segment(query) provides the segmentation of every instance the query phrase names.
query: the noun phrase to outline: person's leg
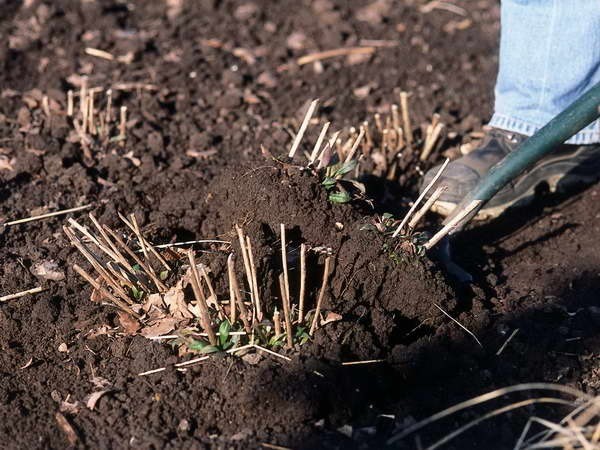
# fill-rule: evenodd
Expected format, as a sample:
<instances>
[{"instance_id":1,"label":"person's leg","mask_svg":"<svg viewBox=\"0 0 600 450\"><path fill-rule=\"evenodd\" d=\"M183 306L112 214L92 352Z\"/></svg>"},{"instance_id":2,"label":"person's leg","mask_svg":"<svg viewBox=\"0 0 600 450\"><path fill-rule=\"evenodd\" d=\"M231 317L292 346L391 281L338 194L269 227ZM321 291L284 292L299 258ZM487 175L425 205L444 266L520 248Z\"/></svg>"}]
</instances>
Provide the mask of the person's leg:
<instances>
[{"instance_id":1,"label":"person's leg","mask_svg":"<svg viewBox=\"0 0 600 450\"><path fill-rule=\"evenodd\" d=\"M490 122L490 126L530 136L568 106L587 90L600 81L600 0L502 0L500 60L496 91L495 112ZM600 120L583 130L567 142L573 144L588 144L600 142Z\"/></svg>"},{"instance_id":2,"label":"person's leg","mask_svg":"<svg viewBox=\"0 0 600 450\"><path fill-rule=\"evenodd\" d=\"M502 0L500 65L496 88L495 113L490 123L492 128L478 147L470 153L451 162L437 183L448 188L434 204L432 210L447 216L488 172L497 163L568 106L600 80L600 0ZM512 206L528 202L534 197L536 189L541 183L547 184L551 191L564 190L576 184L589 184L600 178L600 121L596 121L568 141L569 145L562 145L551 154L543 158L506 186L488 202L480 212L479 218L496 217ZM423 186L427 185L438 171L439 166L430 170L423 179Z\"/></svg>"}]
</instances>

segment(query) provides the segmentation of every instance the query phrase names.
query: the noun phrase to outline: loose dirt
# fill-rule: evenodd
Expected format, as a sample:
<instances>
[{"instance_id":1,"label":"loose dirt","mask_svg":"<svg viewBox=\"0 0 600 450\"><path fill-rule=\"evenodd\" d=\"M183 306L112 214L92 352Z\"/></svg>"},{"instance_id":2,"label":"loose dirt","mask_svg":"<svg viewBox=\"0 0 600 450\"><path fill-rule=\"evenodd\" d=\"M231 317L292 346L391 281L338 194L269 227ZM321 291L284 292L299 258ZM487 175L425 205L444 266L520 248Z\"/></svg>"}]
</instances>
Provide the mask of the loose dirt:
<instances>
[{"instance_id":1,"label":"loose dirt","mask_svg":"<svg viewBox=\"0 0 600 450\"><path fill-rule=\"evenodd\" d=\"M444 149L468 140L489 118L497 49L499 6L494 0L455 2L465 14L439 9L423 13L423 2L248 1L136 2L107 1L4 2L0 28L0 162L12 168L0 171L0 217L3 221L92 202L98 220L116 227L118 211L136 214L147 235L156 243L207 238L233 238L232 227L242 223L256 245L257 266L265 281L278 270L278 224L286 223L292 250L301 243L329 247L335 259L325 304L344 318L323 328L309 344L286 353L291 362L263 355L255 361L220 355L181 374L172 365L180 360L170 346L120 334L115 310L89 301L91 290L70 268L81 260L61 232L62 217L6 228L0 234L0 293L4 295L43 284L45 292L0 304L0 432L3 448L66 448L69 438L55 417L59 411L74 430L76 448L262 448L263 443L295 448L381 448L394 430L471 396L518 382L543 381L566 383L597 395L600 311L596 308L599 258L596 187L569 198L545 196L525 210L466 232L456 240L456 260L475 276L472 286L459 285L427 258L390 258L381 235L363 228L380 211L402 214L417 185L366 180L374 204L333 205L314 176L263 158L260 144L277 156L286 154L306 100L322 98L320 114L338 126L356 124L395 101L399 89L410 90L413 121L417 126L439 111L451 134ZM64 107L67 89L77 89L73 75L88 74L90 86L113 87L113 103L128 106L129 132L126 144L93 145L91 161L69 137L72 128L57 114L45 120L41 105L43 94ZM512 445L529 415L545 412L538 409L514 414L478 428L447 448L506 448ZM338 58L298 68L294 59L313 51L375 43L376 51L366 60ZM421 435L424 444L447 433L479 411L472 411L427 430ZM52 259L66 276L62 281L40 281L31 271L33 266ZM321 257L311 255L310 294L319 289ZM101 49L123 59L110 61L85 54L85 47ZM437 305L477 335L483 347L438 309ZM92 410L85 406L87 395L108 389ZM202 257L218 274L223 261L208 254ZM165 365L166 372L141 378L137 373ZM498 356L497 351L517 328L518 332ZM384 360L350 367L342 362ZM136 83L133 88L115 89L117 83ZM405 441L400 448L414 448L414 441Z\"/></svg>"}]
</instances>

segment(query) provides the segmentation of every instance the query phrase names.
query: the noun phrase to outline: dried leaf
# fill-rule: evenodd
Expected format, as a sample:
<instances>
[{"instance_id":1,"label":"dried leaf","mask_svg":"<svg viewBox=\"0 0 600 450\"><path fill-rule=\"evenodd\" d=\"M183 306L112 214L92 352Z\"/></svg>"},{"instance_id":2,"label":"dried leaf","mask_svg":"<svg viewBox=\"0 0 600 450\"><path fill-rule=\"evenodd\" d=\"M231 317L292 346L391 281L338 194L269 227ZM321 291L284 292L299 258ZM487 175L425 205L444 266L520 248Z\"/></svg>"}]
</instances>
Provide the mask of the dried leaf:
<instances>
[{"instance_id":1,"label":"dried leaf","mask_svg":"<svg viewBox=\"0 0 600 450\"><path fill-rule=\"evenodd\" d=\"M105 390L96 391L89 395L84 399L86 405L90 410L94 410L95 407L100 398L111 391L111 389L103 389Z\"/></svg>"},{"instance_id":2,"label":"dried leaf","mask_svg":"<svg viewBox=\"0 0 600 450\"><path fill-rule=\"evenodd\" d=\"M8 156L4 155L0 155L0 170L15 171L14 166L16 162L16 158L9 158Z\"/></svg>"},{"instance_id":3,"label":"dried leaf","mask_svg":"<svg viewBox=\"0 0 600 450\"><path fill-rule=\"evenodd\" d=\"M124 331L128 335L135 335L141 327L140 323L133 317L128 313L121 311L117 312L119 322Z\"/></svg>"},{"instance_id":4,"label":"dried leaf","mask_svg":"<svg viewBox=\"0 0 600 450\"><path fill-rule=\"evenodd\" d=\"M68 401L68 398L61 402L59 408L60 412L73 415L78 414L79 412L80 405L78 401L76 401L72 403Z\"/></svg>"},{"instance_id":5,"label":"dried leaf","mask_svg":"<svg viewBox=\"0 0 600 450\"><path fill-rule=\"evenodd\" d=\"M367 22L372 25L376 25L381 23L390 10L391 4L389 0L377 0L364 7L357 10L355 16L357 20Z\"/></svg>"},{"instance_id":6,"label":"dried leaf","mask_svg":"<svg viewBox=\"0 0 600 450\"><path fill-rule=\"evenodd\" d=\"M338 321L342 320L342 316L339 314L329 311L331 312L328 312L325 318L321 323L321 325L324 325L329 323Z\"/></svg>"},{"instance_id":7,"label":"dried leaf","mask_svg":"<svg viewBox=\"0 0 600 450\"><path fill-rule=\"evenodd\" d=\"M193 318L194 316L188 310L188 306L185 301L185 298L183 290L181 287L176 285L167 291L163 296L163 301L167 306L172 316L176 318Z\"/></svg>"},{"instance_id":8,"label":"dried leaf","mask_svg":"<svg viewBox=\"0 0 600 450\"><path fill-rule=\"evenodd\" d=\"M155 322L150 326L145 327L141 330L140 334L145 337L156 336L166 334L173 330L178 321L178 320L174 318L166 317Z\"/></svg>"},{"instance_id":9,"label":"dried leaf","mask_svg":"<svg viewBox=\"0 0 600 450\"><path fill-rule=\"evenodd\" d=\"M63 414L59 412L55 412L55 418L57 423L59 427L65 434L70 446L74 446L77 442L78 439L75 431Z\"/></svg>"},{"instance_id":10,"label":"dried leaf","mask_svg":"<svg viewBox=\"0 0 600 450\"><path fill-rule=\"evenodd\" d=\"M30 269L31 273L37 277L47 280L56 281L61 281L65 279L65 275L56 262L51 260L36 264Z\"/></svg>"},{"instance_id":11,"label":"dried leaf","mask_svg":"<svg viewBox=\"0 0 600 450\"><path fill-rule=\"evenodd\" d=\"M291 49L296 50L300 50L305 48L306 44L306 40L307 38L305 33L297 31L289 35L286 41L286 46Z\"/></svg>"}]
</instances>

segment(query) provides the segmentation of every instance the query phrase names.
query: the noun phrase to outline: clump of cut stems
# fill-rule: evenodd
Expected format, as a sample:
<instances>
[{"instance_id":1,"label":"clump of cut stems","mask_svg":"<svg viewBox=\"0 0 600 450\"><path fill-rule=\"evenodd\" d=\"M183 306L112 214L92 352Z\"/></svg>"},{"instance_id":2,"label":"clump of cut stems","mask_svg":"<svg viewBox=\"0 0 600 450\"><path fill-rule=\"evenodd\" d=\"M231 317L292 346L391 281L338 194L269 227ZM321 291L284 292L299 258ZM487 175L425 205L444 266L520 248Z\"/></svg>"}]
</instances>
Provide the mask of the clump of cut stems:
<instances>
[{"instance_id":1,"label":"clump of cut stems","mask_svg":"<svg viewBox=\"0 0 600 450\"><path fill-rule=\"evenodd\" d=\"M93 299L107 302L134 320L122 320L132 329L151 339L167 339L185 352L209 353L239 349L247 351L253 348L267 352L279 348L290 348L308 341L322 324L332 321L330 317L323 321L323 302L327 289L332 257L326 254L323 268L322 283L314 300L306 294L311 291L307 285L307 254L311 249L305 244L300 245L299 287L290 286L287 242L284 224L280 226L282 274L277 278L280 288L280 297L267 302L260 291L252 242L241 227L236 227L243 267L244 278L238 279L235 265L237 255L228 248L223 251L228 252L225 284L229 290L221 295L215 289L216 282L208 266L197 261L194 249L160 249L144 238L134 215L127 217L118 215L129 231L129 238L100 223L90 213L91 229L70 218L64 229L66 235L92 268L91 272L76 264L73 269L94 288ZM311 309L306 309L310 301Z\"/></svg>"}]
</instances>

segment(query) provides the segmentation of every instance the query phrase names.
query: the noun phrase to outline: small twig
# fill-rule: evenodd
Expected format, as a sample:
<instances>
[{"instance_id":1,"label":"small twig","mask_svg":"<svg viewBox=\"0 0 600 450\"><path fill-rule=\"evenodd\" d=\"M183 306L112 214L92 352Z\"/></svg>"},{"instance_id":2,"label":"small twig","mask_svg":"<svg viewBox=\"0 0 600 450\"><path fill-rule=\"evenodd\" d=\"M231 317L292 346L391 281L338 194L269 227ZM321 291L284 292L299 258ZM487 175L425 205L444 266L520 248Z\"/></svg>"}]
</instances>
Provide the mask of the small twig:
<instances>
[{"instance_id":1,"label":"small twig","mask_svg":"<svg viewBox=\"0 0 600 450\"><path fill-rule=\"evenodd\" d=\"M519 331L519 328L516 328L510 335L502 345L496 353L496 356L500 356L501 354L505 349L509 343L515 336Z\"/></svg>"},{"instance_id":2,"label":"small twig","mask_svg":"<svg viewBox=\"0 0 600 450\"><path fill-rule=\"evenodd\" d=\"M277 445L263 442L263 443L259 444L263 447L272 450L292 450L291 448Z\"/></svg>"},{"instance_id":3,"label":"small twig","mask_svg":"<svg viewBox=\"0 0 600 450\"><path fill-rule=\"evenodd\" d=\"M400 232L404 226L409 220L412 215L421 202L427 194L441 176L446 168L450 160L446 159L436 174L430 182L419 196L393 234L392 237L396 237Z\"/></svg>"},{"instance_id":4,"label":"small twig","mask_svg":"<svg viewBox=\"0 0 600 450\"><path fill-rule=\"evenodd\" d=\"M355 361L347 362L342 362L341 365L343 366L347 366L360 365L378 363L385 362L385 359L374 359L372 360Z\"/></svg>"},{"instance_id":5,"label":"small twig","mask_svg":"<svg viewBox=\"0 0 600 450\"><path fill-rule=\"evenodd\" d=\"M186 241L170 243L166 244L154 245L152 246L157 249L162 249L180 246L199 244L206 243L218 243L231 245L230 241L219 240L213 239L206 239L204 240L200 240Z\"/></svg>"},{"instance_id":6,"label":"small twig","mask_svg":"<svg viewBox=\"0 0 600 450\"><path fill-rule=\"evenodd\" d=\"M372 54L377 49L373 46L368 46L364 47L351 47L341 48L318 52L311 53L301 57L297 59L297 64L301 66L307 64L317 61L342 56L361 54Z\"/></svg>"},{"instance_id":7,"label":"small twig","mask_svg":"<svg viewBox=\"0 0 600 450\"><path fill-rule=\"evenodd\" d=\"M198 274L194 253L192 249L188 249L188 259L190 264L192 277L191 276L192 286L200 313L201 324L204 330L208 335L211 346L217 344L217 338L212 328L206 299L200 285L200 278Z\"/></svg>"},{"instance_id":8,"label":"small twig","mask_svg":"<svg viewBox=\"0 0 600 450\"><path fill-rule=\"evenodd\" d=\"M300 127L296 135L291 148L288 155L289 158L293 158L299 146L302 139L307 128L311 118L318 104L319 99L316 99L311 102L302 122Z\"/></svg>"},{"instance_id":9,"label":"small twig","mask_svg":"<svg viewBox=\"0 0 600 450\"><path fill-rule=\"evenodd\" d=\"M309 335L312 336L318 325L320 317L320 313L325 292L329 275L331 257L327 256L325 260L322 282L317 302L315 313L312 324L310 330Z\"/></svg>"},{"instance_id":10,"label":"small twig","mask_svg":"<svg viewBox=\"0 0 600 450\"><path fill-rule=\"evenodd\" d=\"M108 60L114 60L114 56L110 53L109 52L94 48L88 47L85 48L85 53L91 56L92 56Z\"/></svg>"},{"instance_id":11,"label":"small twig","mask_svg":"<svg viewBox=\"0 0 600 450\"><path fill-rule=\"evenodd\" d=\"M471 336L472 336L481 348L483 348L483 346L479 340L474 333L467 329L467 328L445 311L438 305L434 303L434 306L438 309L445 315L458 325Z\"/></svg>"},{"instance_id":12,"label":"small twig","mask_svg":"<svg viewBox=\"0 0 600 450\"><path fill-rule=\"evenodd\" d=\"M291 348L293 345L293 340L292 329L290 308L289 299L287 296L285 289L285 285L284 274L279 274L279 284L284 315L285 324L286 332L286 339L288 348Z\"/></svg>"},{"instance_id":13,"label":"small twig","mask_svg":"<svg viewBox=\"0 0 600 450\"><path fill-rule=\"evenodd\" d=\"M91 208L94 204L89 204L82 206L53 212L27 218L10 221L3 224L5 226L10 226L43 219L66 214Z\"/></svg>"},{"instance_id":14,"label":"small twig","mask_svg":"<svg viewBox=\"0 0 600 450\"><path fill-rule=\"evenodd\" d=\"M256 344L255 343L252 347L260 351L263 351L274 356L278 357L287 361L291 361L291 358L288 357L280 354L271 350Z\"/></svg>"},{"instance_id":15,"label":"small twig","mask_svg":"<svg viewBox=\"0 0 600 450\"><path fill-rule=\"evenodd\" d=\"M7 295L0 297L0 303L15 299L31 294L33 294L41 292L45 290L43 287L39 286L34 288L23 291L16 293Z\"/></svg>"},{"instance_id":16,"label":"small twig","mask_svg":"<svg viewBox=\"0 0 600 450\"><path fill-rule=\"evenodd\" d=\"M174 364L175 367L179 369L207 360L212 356L208 355L189 360L181 363ZM239 347L230 349L224 353L231 354L251 348L253 345L250 344ZM162 367L144 372L138 373L138 376L144 376L161 372L166 370L166 367Z\"/></svg>"},{"instance_id":17,"label":"small twig","mask_svg":"<svg viewBox=\"0 0 600 450\"><path fill-rule=\"evenodd\" d=\"M300 247L300 281L299 304L298 319L298 323L302 323L304 318L304 304L305 300L306 280L306 244L302 243Z\"/></svg>"}]
</instances>

